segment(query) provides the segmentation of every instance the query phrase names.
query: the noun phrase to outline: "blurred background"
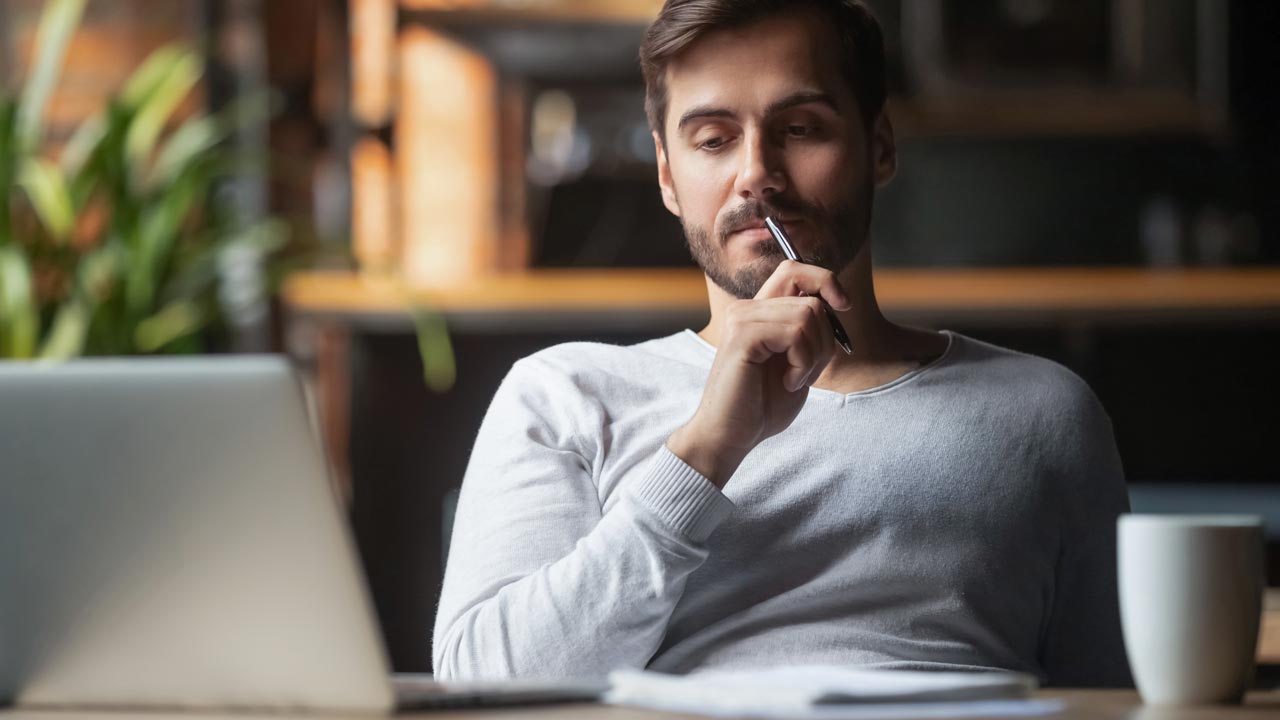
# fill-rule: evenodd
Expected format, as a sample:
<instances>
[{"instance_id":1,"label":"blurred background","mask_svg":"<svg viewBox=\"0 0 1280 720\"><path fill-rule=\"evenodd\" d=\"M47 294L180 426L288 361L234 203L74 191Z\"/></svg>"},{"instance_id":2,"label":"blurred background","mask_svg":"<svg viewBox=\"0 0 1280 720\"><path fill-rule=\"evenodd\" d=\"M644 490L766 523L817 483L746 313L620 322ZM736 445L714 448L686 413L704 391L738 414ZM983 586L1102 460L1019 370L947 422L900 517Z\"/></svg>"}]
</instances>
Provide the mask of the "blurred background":
<instances>
[{"instance_id":1,"label":"blurred background","mask_svg":"<svg viewBox=\"0 0 1280 720\"><path fill-rule=\"evenodd\" d=\"M706 294L674 218L661 205L635 52L660 2L628 0L0 0L0 278L0 356L266 351L289 352L313 387L324 437L351 515L397 671L430 670L430 636L456 488L488 400L514 359L563 340L634 342L704 323ZM892 113L900 140L900 175L877 199L873 230L878 290L887 314L904 322L955 331L1057 360L1086 378L1111 414L1136 509L1263 512L1280 538L1280 257L1280 4L1260 0L876 0L888 45Z\"/></svg>"}]
</instances>

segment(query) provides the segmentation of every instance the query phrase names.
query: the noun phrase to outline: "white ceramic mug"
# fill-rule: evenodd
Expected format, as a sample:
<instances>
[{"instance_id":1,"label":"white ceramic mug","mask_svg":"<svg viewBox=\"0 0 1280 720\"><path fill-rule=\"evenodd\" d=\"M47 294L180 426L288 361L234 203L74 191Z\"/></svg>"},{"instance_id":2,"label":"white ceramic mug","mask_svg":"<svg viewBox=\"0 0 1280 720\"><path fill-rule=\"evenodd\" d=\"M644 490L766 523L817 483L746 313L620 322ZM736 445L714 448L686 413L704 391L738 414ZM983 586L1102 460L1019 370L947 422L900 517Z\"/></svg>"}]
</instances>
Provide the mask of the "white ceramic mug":
<instances>
[{"instance_id":1,"label":"white ceramic mug","mask_svg":"<svg viewBox=\"0 0 1280 720\"><path fill-rule=\"evenodd\" d=\"M1129 663L1139 691L1145 703L1161 705L1237 704L1252 683L1265 579L1263 522L1260 517L1227 515L1157 515L1125 514L1118 521L1118 576L1123 632Z\"/></svg>"}]
</instances>

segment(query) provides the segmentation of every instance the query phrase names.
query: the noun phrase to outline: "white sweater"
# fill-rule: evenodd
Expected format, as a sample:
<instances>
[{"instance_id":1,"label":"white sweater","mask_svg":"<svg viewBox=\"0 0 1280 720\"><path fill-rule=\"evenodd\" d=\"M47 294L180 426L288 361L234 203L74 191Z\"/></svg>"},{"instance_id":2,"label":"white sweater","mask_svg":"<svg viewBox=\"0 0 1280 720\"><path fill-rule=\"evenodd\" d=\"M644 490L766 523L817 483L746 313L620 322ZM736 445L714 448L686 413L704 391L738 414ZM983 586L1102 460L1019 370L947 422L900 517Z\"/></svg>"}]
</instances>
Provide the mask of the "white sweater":
<instances>
[{"instance_id":1,"label":"white sweater","mask_svg":"<svg viewBox=\"0 0 1280 720\"><path fill-rule=\"evenodd\" d=\"M629 347L571 342L517 361L497 392L478 435L462 487L434 634L434 672L442 679L599 677L620 667L674 672L800 664L936 669L998 668L1030 672L1057 686L1129 684L1119 625L1115 570L1115 519L1129 505L1109 419L1085 382L1058 364L951 333L946 353L932 363L878 388L845 395L813 388L793 425L756 447L721 491L665 448L666 438L692 416L716 350L690 330Z\"/></svg>"}]
</instances>

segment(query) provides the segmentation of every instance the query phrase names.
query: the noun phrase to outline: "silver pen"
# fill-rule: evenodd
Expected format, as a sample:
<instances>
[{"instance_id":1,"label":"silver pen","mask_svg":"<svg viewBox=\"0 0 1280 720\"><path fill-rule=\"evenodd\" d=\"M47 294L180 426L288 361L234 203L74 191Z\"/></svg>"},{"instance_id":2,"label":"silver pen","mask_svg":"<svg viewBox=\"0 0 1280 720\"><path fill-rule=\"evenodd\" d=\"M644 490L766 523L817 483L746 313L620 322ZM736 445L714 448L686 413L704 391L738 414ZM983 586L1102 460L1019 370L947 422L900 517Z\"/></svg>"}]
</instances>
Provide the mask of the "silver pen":
<instances>
[{"instance_id":1,"label":"silver pen","mask_svg":"<svg viewBox=\"0 0 1280 720\"><path fill-rule=\"evenodd\" d=\"M853 353L847 333L837 317L826 301L819 297L825 314L831 326L837 343L846 354L852 355ZM766 216L764 220L766 225L781 247L788 259L798 262L804 262L799 257L782 228L772 217Z\"/></svg>"}]
</instances>

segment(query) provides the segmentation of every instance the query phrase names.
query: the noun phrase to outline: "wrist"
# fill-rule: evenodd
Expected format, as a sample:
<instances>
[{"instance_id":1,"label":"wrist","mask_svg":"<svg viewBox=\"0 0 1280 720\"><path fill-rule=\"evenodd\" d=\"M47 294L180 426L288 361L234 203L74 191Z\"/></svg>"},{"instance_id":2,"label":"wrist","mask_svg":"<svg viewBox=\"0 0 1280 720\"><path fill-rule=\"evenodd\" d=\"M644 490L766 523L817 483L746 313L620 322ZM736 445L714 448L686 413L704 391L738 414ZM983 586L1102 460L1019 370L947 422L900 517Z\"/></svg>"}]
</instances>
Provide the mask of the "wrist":
<instances>
[{"instance_id":1,"label":"wrist","mask_svg":"<svg viewBox=\"0 0 1280 720\"><path fill-rule=\"evenodd\" d=\"M723 488L747 453L730 448L701 432L691 424L686 424L671 434L666 443L668 450L719 488Z\"/></svg>"}]
</instances>

